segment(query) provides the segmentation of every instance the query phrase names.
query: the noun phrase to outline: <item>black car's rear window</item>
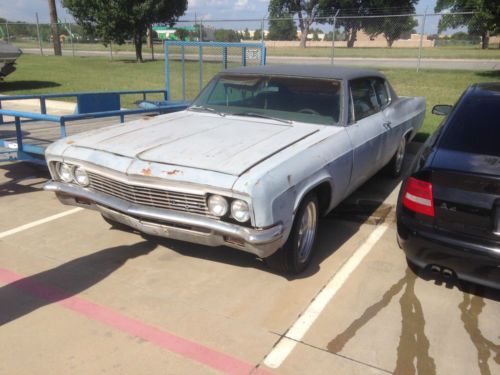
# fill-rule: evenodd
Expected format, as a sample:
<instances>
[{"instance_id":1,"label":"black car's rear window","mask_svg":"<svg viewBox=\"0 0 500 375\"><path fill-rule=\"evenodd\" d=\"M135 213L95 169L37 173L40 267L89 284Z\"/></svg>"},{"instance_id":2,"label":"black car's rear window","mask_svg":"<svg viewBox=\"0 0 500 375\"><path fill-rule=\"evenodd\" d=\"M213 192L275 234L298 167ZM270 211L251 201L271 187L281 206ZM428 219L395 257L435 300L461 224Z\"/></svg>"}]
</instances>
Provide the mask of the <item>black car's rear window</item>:
<instances>
[{"instance_id":1,"label":"black car's rear window","mask_svg":"<svg viewBox=\"0 0 500 375\"><path fill-rule=\"evenodd\" d=\"M439 147L452 150L485 155L500 156L500 95L495 95L491 96L479 96L467 98L458 106L439 144Z\"/></svg>"}]
</instances>

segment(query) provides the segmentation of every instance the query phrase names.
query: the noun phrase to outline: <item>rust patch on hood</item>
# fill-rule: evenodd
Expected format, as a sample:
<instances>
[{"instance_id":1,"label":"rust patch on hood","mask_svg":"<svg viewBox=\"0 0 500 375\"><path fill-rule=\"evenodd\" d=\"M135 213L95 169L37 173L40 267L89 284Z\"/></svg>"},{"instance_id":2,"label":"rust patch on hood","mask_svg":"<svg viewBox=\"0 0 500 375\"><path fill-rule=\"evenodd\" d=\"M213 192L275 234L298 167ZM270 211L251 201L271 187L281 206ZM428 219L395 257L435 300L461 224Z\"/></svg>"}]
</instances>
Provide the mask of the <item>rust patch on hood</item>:
<instances>
[{"instance_id":1,"label":"rust patch on hood","mask_svg":"<svg viewBox=\"0 0 500 375\"><path fill-rule=\"evenodd\" d=\"M151 176L152 172L150 168L145 168L143 169L142 170L142 174L145 176Z\"/></svg>"},{"instance_id":2,"label":"rust patch on hood","mask_svg":"<svg viewBox=\"0 0 500 375\"><path fill-rule=\"evenodd\" d=\"M170 176L173 176L178 174L182 174L182 171L175 169L174 170L168 171L162 171L165 173Z\"/></svg>"},{"instance_id":3,"label":"rust patch on hood","mask_svg":"<svg viewBox=\"0 0 500 375\"><path fill-rule=\"evenodd\" d=\"M74 142L76 141L71 140L69 140L65 143L69 145L76 143Z\"/></svg>"}]
</instances>

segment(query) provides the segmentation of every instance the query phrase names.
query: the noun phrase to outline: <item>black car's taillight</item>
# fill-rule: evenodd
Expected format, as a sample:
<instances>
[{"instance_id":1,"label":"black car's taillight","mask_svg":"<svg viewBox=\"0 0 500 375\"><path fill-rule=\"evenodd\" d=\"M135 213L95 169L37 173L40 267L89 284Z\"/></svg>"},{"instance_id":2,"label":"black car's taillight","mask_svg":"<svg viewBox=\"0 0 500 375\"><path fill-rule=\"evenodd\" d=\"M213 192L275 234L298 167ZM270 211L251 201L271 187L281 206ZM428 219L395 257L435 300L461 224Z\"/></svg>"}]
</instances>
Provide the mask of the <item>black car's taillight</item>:
<instances>
[{"instance_id":1,"label":"black car's taillight","mask_svg":"<svg viewBox=\"0 0 500 375\"><path fill-rule=\"evenodd\" d=\"M419 180L411 176L407 181L403 195L403 205L408 209L414 212L433 217L435 215L433 198L432 185L430 182Z\"/></svg>"}]
</instances>

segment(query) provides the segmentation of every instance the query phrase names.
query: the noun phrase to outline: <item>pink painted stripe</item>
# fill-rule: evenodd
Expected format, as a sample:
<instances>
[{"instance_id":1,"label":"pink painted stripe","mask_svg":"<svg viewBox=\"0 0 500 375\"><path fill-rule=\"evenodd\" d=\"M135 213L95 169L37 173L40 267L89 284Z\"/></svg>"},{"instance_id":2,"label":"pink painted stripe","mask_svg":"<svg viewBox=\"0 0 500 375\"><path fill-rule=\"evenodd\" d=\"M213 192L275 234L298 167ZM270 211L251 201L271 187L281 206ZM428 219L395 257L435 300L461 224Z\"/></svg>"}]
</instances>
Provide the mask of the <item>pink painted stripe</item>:
<instances>
[{"instance_id":1,"label":"pink painted stripe","mask_svg":"<svg viewBox=\"0 0 500 375\"><path fill-rule=\"evenodd\" d=\"M148 341L162 348L213 368L227 374L272 374L264 368L257 368L253 365L210 348L146 324L107 308L88 301L79 297L72 296L60 289L32 281L5 269L0 268L0 282L7 283L14 283L14 287L33 296L59 305L65 308L81 314L119 330Z\"/></svg>"}]
</instances>

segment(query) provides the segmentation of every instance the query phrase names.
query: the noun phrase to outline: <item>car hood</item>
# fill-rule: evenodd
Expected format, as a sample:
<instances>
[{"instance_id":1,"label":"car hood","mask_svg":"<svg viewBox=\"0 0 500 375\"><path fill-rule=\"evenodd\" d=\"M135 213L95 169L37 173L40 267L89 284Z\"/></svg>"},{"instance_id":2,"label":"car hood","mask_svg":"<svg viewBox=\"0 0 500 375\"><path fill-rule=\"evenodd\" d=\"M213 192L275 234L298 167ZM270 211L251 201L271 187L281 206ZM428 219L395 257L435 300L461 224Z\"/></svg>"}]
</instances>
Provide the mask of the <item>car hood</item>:
<instances>
[{"instance_id":1,"label":"car hood","mask_svg":"<svg viewBox=\"0 0 500 375\"><path fill-rule=\"evenodd\" d=\"M81 136L76 136L71 142L72 146L94 149L149 162L160 163L215 171L237 176L242 174L253 166L291 145L318 131L319 126L303 124L294 125L281 123L276 121L231 116L223 117L216 115L184 111L175 114L163 115L148 120L144 119Z\"/></svg>"}]
</instances>

